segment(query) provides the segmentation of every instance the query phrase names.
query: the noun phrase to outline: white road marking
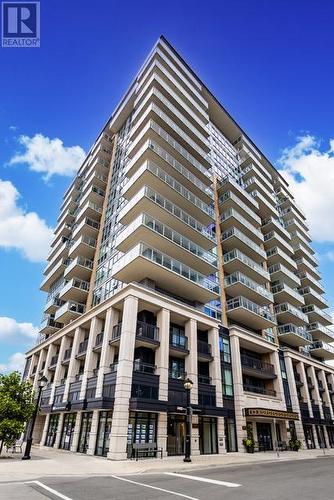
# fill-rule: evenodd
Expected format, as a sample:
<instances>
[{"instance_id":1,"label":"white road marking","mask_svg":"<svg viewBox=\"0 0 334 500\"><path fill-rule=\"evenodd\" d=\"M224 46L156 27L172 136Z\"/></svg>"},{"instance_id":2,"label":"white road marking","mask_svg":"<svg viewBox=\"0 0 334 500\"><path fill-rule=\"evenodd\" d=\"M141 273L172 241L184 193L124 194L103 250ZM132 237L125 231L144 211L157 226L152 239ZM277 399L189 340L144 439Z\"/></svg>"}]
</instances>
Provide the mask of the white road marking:
<instances>
[{"instance_id":1,"label":"white road marking","mask_svg":"<svg viewBox=\"0 0 334 500\"><path fill-rule=\"evenodd\" d=\"M47 491L60 498L63 500L74 500L69 497L64 495L57 491L51 488L40 482L41 481L33 480L35 481L29 481L24 483L27 484L35 484L39 486L41 488L46 490Z\"/></svg>"},{"instance_id":2,"label":"white road marking","mask_svg":"<svg viewBox=\"0 0 334 500\"><path fill-rule=\"evenodd\" d=\"M113 475L111 475L112 478L127 482L145 487L160 491L177 496L178 496L189 499L190 500L198 500L200 499L196 498L177 492L168 490L150 485L143 483L137 482L126 478Z\"/></svg>"},{"instance_id":3,"label":"white road marking","mask_svg":"<svg viewBox=\"0 0 334 500\"><path fill-rule=\"evenodd\" d=\"M224 481L195 476L183 474L165 472L164 474L173 476L177 477L181 477L187 479L214 484L228 487L233 488L242 486L240 485L242 484L228 482Z\"/></svg>"}]
</instances>

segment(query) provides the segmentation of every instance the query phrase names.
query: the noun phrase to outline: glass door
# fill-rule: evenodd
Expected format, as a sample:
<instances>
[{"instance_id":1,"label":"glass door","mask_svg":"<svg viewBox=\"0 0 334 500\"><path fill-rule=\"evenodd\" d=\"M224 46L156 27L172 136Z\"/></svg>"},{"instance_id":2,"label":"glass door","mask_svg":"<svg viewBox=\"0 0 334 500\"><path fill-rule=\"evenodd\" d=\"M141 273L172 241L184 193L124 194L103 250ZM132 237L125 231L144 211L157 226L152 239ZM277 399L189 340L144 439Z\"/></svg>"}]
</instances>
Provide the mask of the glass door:
<instances>
[{"instance_id":1,"label":"glass door","mask_svg":"<svg viewBox=\"0 0 334 500\"><path fill-rule=\"evenodd\" d=\"M266 423L259 422L255 425L257 425L257 431L259 447L259 451L266 451L271 450L273 449L271 431L271 425L268 423Z\"/></svg>"},{"instance_id":2,"label":"glass door","mask_svg":"<svg viewBox=\"0 0 334 500\"><path fill-rule=\"evenodd\" d=\"M185 424L185 415L168 415L168 422L167 429L168 427L167 444L167 451L168 455L184 455L185 446L184 448L185 442L186 433Z\"/></svg>"},{"instance_id":3,"label":"glass door","mask_svg":"<svg viewBox=\"0 0 334 500\"><path fill-rule=\"evenodd\" d=\"M52 447L53 447L55 442L57 431L59 419L59 414L52 414L54 415L50 415L49 423L45 444L45 446Z\"/></svg>"},{"instance_id":4,"label":"glass door","mask_svg":"<svg viewBox=\"0 0 334 500\"><path fill-rule=\"evenodd\" d=\"M106 457L109 451L110 434L111 430L112 420L112 411L102 411L99 415L99 421L97 441L96 446L96 450L95 455L102 456Z\"/></svg>"},{"instance_id":5,"label":"glass door","mask_svg":"<svg viewBox=\"0 0 334 500\"><path fill-rule=\"evenodd\" d=\"M70 450L70 449L72 442L74 430L76 419L76 415L75 413L71 413L69 414L65 414L60 444L59 448L66 450Z\"/></svg>"},{"instance_id":6,"label":"glass door","mask_svg":"<svg viewBox=\"0 0 334 500\"><path fill-rule=\"evenodd\" d=\"M311 425L304 425L304 432L306 443L308 449L315 449L315 444L313 430Z\"/></svg>"},{"instance_id":7,"label":"glass door","mask_svg":"<svg viewBox=\"0 0 334 500\"><path fill-rule=\"evenodd\" d=\"M86 412L81 415L83 416L82 417L81 426L79 439L78 452L82 453L86 453L87 451L92 420L93 412Z\"/></svg>"},{"instance_id":8,"label":"glass door","mask_svg":"<svg viewBox=\"0 0 334 500\"><path fill-rule=\"evenodd\" d=\"M225 417L224 421L225 427L226 452L236 452L237 450L236 429L235 421L231 418Z\"/></svg>"},{"instance_id":9,"label":"glass door","mask_svg":"<svg viewBox=\"0 0 334 500\"><path fill-rule=\"evenodd\" d=\"M200 454L217 454L217 422L215 418L205 417L199 417L199 434Z\"/></svg>"}]
</instances>

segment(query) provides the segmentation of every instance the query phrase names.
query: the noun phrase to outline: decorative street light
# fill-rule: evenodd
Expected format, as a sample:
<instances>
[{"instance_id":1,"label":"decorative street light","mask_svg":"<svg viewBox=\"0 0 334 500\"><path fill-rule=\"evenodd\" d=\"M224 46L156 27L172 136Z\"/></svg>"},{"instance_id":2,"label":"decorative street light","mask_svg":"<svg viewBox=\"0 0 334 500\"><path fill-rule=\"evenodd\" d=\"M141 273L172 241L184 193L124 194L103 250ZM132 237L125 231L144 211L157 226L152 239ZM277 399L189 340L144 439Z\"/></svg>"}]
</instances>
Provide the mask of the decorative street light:
<instances>
[{"instance_id":1,"label":"decorative street light","mask_svg":"<svg viewBox=\"0 0 334 500\"><path fill-rule=\"evenodd\" d=\"M39 389L35 407L34 411L29 428L29 435L26 442L26 446L24 455L21 460L27 460L31 459L31 455L30 454L33 438L33 432L37 415L39 408L40 401L42 392L42 389L47 385L48 381L48 379L44 376L42 376L39 380Z\"/></svg>"},{"instance_id":2,"label":"decorative street light","mask_svg":"<svg viewBox=\"0 0 334 500\"><path fill-rule=\"evenodd\" d=\"M187 406L186 411L187 409L186 420L186 434L185 449L185 453L184 462L191 462L191 438L192 416L192 412L190 400L190 393L193 386L193 382L188 378L184 381L184 389L186 390L187 400Z\"/></svg>"}]
</instances>

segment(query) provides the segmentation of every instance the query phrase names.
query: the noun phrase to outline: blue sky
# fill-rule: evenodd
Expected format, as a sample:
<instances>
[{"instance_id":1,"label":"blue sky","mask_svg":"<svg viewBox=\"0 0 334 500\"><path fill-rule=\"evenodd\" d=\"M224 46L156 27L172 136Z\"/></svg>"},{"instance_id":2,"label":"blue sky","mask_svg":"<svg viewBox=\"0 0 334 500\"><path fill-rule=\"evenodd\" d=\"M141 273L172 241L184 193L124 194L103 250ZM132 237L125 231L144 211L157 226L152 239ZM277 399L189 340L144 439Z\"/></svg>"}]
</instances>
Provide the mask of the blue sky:
<instances>
[{"instance_id":1,"label":"blue sky","mask_svg":"<svg viewBox=\"0 0 334 500\"><path fill-rule=\"evenodd\" d=\"M295 188L312 219L311 230L318 240L315 244L332 311L334 307L334 223L332 194L334 190L333 128L334 102L333 98L334 46L332 27L334 4L329 0L320 2L308 0L248 1L208 1L203 4L188 0L163 2L119 2L102 0L74 2L59 0L41 0L41 49L0 49L0 177L6 193L11 192L12 202L0 199L0 246L1 261L0 316L7 320L0 324L0 369L12 368L21 358L12 354L23 352L32 341L34 330L40 323L45 295L39 289L44 263L31 260L41 260L49 227L54 227L63 192L71 179L65 175L74 169L50 175L50 165L36 166L25 154L26 161L9 163L15 156L24 154L36 133L42 135L43 147L48 148L47 138L61 140L65 149L79 146L86 152L159 35L164 34L268 157L285 171L287 177L301 181ZM17 230L8 238L8 213L2 214L1 207L6 202L17 215ZM23 229L28 220L37 228L35 242L28 242ZM69 162L75 159L75 150L65 150ZM37 220L31 222L31 212L35 212ZM28 138L23 145L21 135Z\"/></svg>"}]
</instances>

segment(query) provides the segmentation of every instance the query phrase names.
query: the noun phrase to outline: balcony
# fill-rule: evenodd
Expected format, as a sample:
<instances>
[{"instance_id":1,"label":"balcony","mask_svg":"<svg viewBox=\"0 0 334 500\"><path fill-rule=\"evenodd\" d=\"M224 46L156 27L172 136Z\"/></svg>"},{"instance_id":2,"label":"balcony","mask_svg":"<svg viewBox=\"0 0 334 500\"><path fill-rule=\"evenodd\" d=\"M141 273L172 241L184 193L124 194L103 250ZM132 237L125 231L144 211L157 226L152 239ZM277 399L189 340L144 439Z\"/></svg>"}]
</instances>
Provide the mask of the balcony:
<instances>
[{"instance_id":1,"label":"balcony","mask_svg":"<svg viewBox=\"0 0 334 500\"><path fill-rule=\"evenodd\" d=\"M292 272L281 263L276 264L272 265L267 269L270 274L271 280L272 282L277 281L281 281L287 284L289 287L294 288L300 286L300 280L298 276Z\"/></svg>"},{"instance_id":2,"label":"balcony","mask_svg":"<svg viewBox=\"0 0 334 500\"><path fill-rule=\"evenodd\" d=\"M234 208L230 208L222 213L220 217L221 222L221 226L223 231L230 228L231 226L235 227L245 234L255 242L259 245L263 243L264 239L262 232L258 229L251 223L245 218L236 210Z\"/></svg>"},{"instance_id":3,"label":"balcony","mask_svg":"<svg viewBox=\"0 0 334 500\"><path fill-rule=\"evenodd\" d=\"M187 377L187 372L177 369L170 369L169 372L169 377L170 379L181 380L185 380Z\"/></svg>"},{"instance_id":4,"label":"balcony","mask_svg":"<svg viewBox=\"0 0 334 500\"><path fill-rule=\"evenodd\" d=\"M104 336L104 332L100 332L100 333L96 335L96 337L94 347L94 351L100 350L102 347L103 340Z\"/></svg>"},{"instance_id":5,"label":"balcony","mask_svg":"<svg viewBox=\"0 0 334 500\"><path fill-rule=\"evenodd\" d=\"M77 210L76 217L76 223L79 224L84 220L87 218L94 220L99 220L101 216L102 212L102 205L97 204L90 201L87 201L86 203Z\"/></svg>"},{"instance_id":6,"label":"balcony","mask_svg":"<svg viewBox=\"0 0 334 500\"><path fill-rule=\"evenodd\" d=\"M290 233L284 228L283 223L280 222L280 220L273 217L269 217L267 218L262 220L262 229L265 233L273 231L279 234L282 238L286 238L287 241L289 241L291 237Z\"/></svg>"},{"instance_id":7,"label":"balcony","mask_svg":"<svg viewBox=\"0 0 334 500\"><path fill-rule=\"evenodd\" d=\"M314 340L317 341L334 342L334 332L317 322L315 322L308 325L307 326L307 331L311 334L312 334Z\"/></svg>"},{"instance_id":8,"label":"balcony","mask_svg":"<svg viewBox=\"0 0 334 500\"><path fill-rule=\"evenodd\" d=\"M285 219L284 226L290 233L298 231L302 234L304 238L308 239L309 238L307 233L308 229L307 228L305 229L304 225L301 225L299 220L295 217L291 217L293 218Z\"/></svg>"},{"instance_id":9,"label":"balcony","mask_svg":"<svg viewBox=\"0 0 334 500\"><path fill-rule=\"evenodd\" d=\"M318 342L313 342L313 343L309 348L310 353L315 356L319 357L325 360L333 360L334 358L334 347L322 341L316 341Z\"/></svg>"},{"instance_id":10,"label":"balcony","mask_svg":"<svg viewBox=\"0 0 334 500\"><path fill-rule=\"evenodd\" d=\"M96 238L98 234L100 226L99 222L95 220L88 217L86 217L81 220L81 222L76 224L73 231L72 237L73 239L77 239L83 235L88 236L86 237Z\"/></svg>"},{"instance_id":11,"label":"balcony","mask_svg":"<svg viewBox=\"0 0 334 500\"><path fill-rule=\"evenodd\" d=\"M302 308L302 311L306 314L307 314L309 322L310 323L318 322L326 326L328 326L332 325L332 320L331 316L319 308L314 305L307 305Z\"/></svg>"},{"instance_id":12,"label":"balcony","mask_svg":"<svg viewBox=\"0 0 334 500\"><path fill-rule=\"evenodd\" d=\"M259 182L259 184L263 183L267 191L272 192L272 184L262 172L260 168L257 164L253 163L249 164L243 168L242 173L242 177L245 183L249 179L251 179L255 177Z\"/></svg>"},{"instance_id":13,"label":"balcony","mask_svg":"<svg viewBox=\"0 0 334 500\"><path fill-rule=\"evenodd\" d=\"M251 356L245 354L241 354L241 361L242 371L244 375L253 376L263 379L268 379L268 380L276 378L275 369L274 365Z\"/></svg>"},{"instance_id":14,"label":"balcony","mask_svg":"<svg viewBox=\"0 0 334 500\"><path fill-rule=\"evenodd\" d=\"M207 375L198 374L198 384L200 384L211 385L212 381L212 377L211 377Z\"/></svg>"},{"instance_id":15,"label":"balcony","mask_svg":"<svg viewBox=\"0 0 334 500\"><path fill-rule=\"evenodd\" d=\"M250 328L258 330L267 328L276 325L275 317L266 309L252 302L241 296L231 299L226 302L227 314L230 319L242 324L249 326Z\"/></svg>"},{"instance_id":16,"label":"balcony","mask_svg":"<svg viewBox=\"0 0 334 500\"><path fill-rule=\"evenodd\" d=\"M60 258L57 263L54 263L54 264L46 274L46 269L44 272L46 275L40 286L40 290L47 292L49 291L51 285L58 279L62 276L66 267L66 263L67 259L65 256L64 258ZM48 269L49 265L47 268Z\"/></svg>"},{"instance_id":17,"label":"balcony","mask_svg":"<svg viewBox=\"0 0 334 500\"><path fill-rule=\"evenodd\" d=\"M159 329L157 326L147 323L141 321L137 321L136 332L136 346L138 347L142 346L147 347L148 343L151 348L160 344L159 339ZM112 333L112 337L109 343L111 344L118 343L120 339L121 335L122 327L122 321L113 327Z\"/></svg>"},{"instance_id":18,"label":"balcony","mask_svg":"<svg viewBox=\"0 0 334 500\"><path fill-rule=\"evenodd\" d=\"M233 297L241 295L250 300L254 300L261 305L265 305L273 302L273 295L263 286L252 280L245 275L239 272L235 272L225 277L224 282L224 286L227 294Z\"/></svg>"},{"instance_id":19,"label":"balcony","mask_svg":"<svg viewBox=\"0 0 334 500\"><path fill-rule=\"evenodd\" d=\"M219 297L219 288L218 281L216 277L209 278L180 262L161 252L140 242L116 262L112 271L112 276L117 279L124 282L139 282L149 277L155 281L161 289L175 293L176 290L178 295L190 300L205 303L210 301Z\"/></svg>"},{"instance_id":20,"label":"balcony","mask_svg":"<svg viewBox=\"0 0 334 500\"><path fill-rule=\"evenodd\" d=\"M55 315L55 319L57 319L67 324L69 322L81 316L85 311L85 305L83 304L72 301L67 301L63 306L58 309Z\"/></svg>"},{"instance_id":21,"label":"balcony","mask_svg":"<svg viewBox=\"0 0 334 500\"><path fill-rule=\"evenodd\" d=\"M272 216L276 218L278 218L279 215L277 210L275 207L275 203L276 202L271 199L269 201L268 197L263 196L263 195L258 189L256 190L255 190L250 193L255 199L258 203L259 207L259 211L261 218L267 218Z\"/></svg>"},{"instance_id":22,"label":"balcony","mask_svg":"<svg viewBox=\"0 0 334 500\"><path fill-rule=\"evenodd\" d=\"M265 184L254 176L250 176L245 182L244 180L244 189L245 189L250 193L257 192L261 194L266 200L274 206L276 205L276 204L273 192L269 189L267 187Z\"/></svg>"},{"instance_id":23,"label":"balcony","mask_svg":"<svg viewBox=\"0 0 334 500\"><path fill-rule=\"evenodd\" d=\"M170 226L191 240L196 241L200 246L206 250L213 248L216 243L216 238L214 233L204 225L179 207L171 202L149 187L145 186L121 209L119 219L121 224L129 225L134 220L142 213L154 213L158 220L165 224Z\"/></svg>"},{"instance_id":24,"label":"balcony","mask_svg":"<svg viewBox=\"0 0 334 500\"><path fill-rule=\"evenodd\" d=\"M76 355L76 359L81 359L79 358L85 357L87 351L88 343L88 339L83 340L85 341L80 342L78 347L78 351Z\"/></svg>"},{"instance_id":25,"label":"balcony","mask_svg":"<svg viewBox=\"0 0 334 500\"><path fill-rule=\"evenodd\" d=\"M59 322L55 321L55 319L49 317L47 318L46 318L42 321L40 329L40 333L50 336L60 330L63 326L63 324Z\"/></svg>"},{"instance_id":26,"label":"balcony","mask_svg":"<svg viewBox=\"0 0 334 500\"><path fill-rule=\"evenodd\" d=\"M303 313L301 309L297 308L287 302L275 305L275 314L279 322L288 323L292 322L294 324L298 326L302 326L308 323L308 319L307 315Z\"/></svg>"},{"instance_id":27,"label":"balcony","mask_svg":"<svg viewBox=\"0 0 334 500\"><path fill-rule=\"evenodd\" d=\"M294 252L297 259L300 258L304 258L308 260L314 267L318 267L319 263L317 259L304 245L300 244L297 244L293 246L293 248Z\"/></svg>"},{"instance_id":28,"label":"balcony","mask_svg":"<svg viewBox=\"0 0 334 500\"><path fill-rule=\"evenodd\" d=\"M58 354L53 356L52 355L48 369L50 370L54 370L56 368L58 361L59 356Z\"/></svg>"},{"instance_id":29,"label":"balcony","mask_svg":"<svg viewBox=\"0 0 334 500\"><path fill-rule=\"evenodd\" d=\"M105 193L105 191L99 187L94 185L92 185L83 195L80 200L79 208L83 207L87 202L90 202L99 206L103 204Z\"/></svg>"},{"instance_id":30,"label":"balcony","mask_svg":"<svg viewBox=\"0 0 334 500\"><path fill-rule=\"evenodd\" d=\"M262 395L263 396L276 397L276 391L271 389L269 389L262 387L257 386L248 384L244 384L243 388L244 390L244 392L248 392Z\"/></svg>"},{"instance_id":31,"label":"balcony","mask_svg":"<svg viewBox=\"0 0 334 500\"><path fill-rule=\"evenodd\" d=\"M299 292L291 288L284 283L279 283L271 287L272 292L276 303L283 303L287 302L297 307L300 307L304 305L304 301L303 297L299 293Z\"/></svg>"},{"instance_id":32,"label":"balcony","mask_svg":"<svg viewBox=\"0 0 334 500\"><path fill-rule=\"evenodd\" d=\"M120 251L125 252L132 248L138 241L143 241L150 246L158 250L166 252L171 257L187 263L192 267L196 268L200 272L207 275L212 273L217 272L217 256L211 252L204 249L195 243L161 222L147 214L142 214L123 230L118 236L116 240L115 245Z\"/></svg>"},{"instance_id":33,"label":"balcony","mask_svg":"<svg viewBox=\"0 0 334 500\"><path fill-rule=\"evenodd\" d=\"M240 271L244 273L251 278L258 281L263 282L264 280L269 281L270 277L269 273L259 264L258 264L239 250L236 249L224 254L224 268L225 272L231 274Z\"/></svg>"},{"instance_id":34,"label":"balcony","mask_svg":"<svg viewBox=\"0 0 334 500\"><path fill-rule=\"evenodd\" d=\"M71 247L69 252L69 256L73 259L80 256L87 259L92 260L94 256L97 242L96 243L96 239L88 237L83 235L79 239L75 241Z\"/></svg>"},{"instance_id":35,"label":"balcony","mask_svg":"<svg viewBox=\"0 0 334 500\"><path fill-rule=\"evenodd\" d=\"M278 247L280 248L290 256L294 254L293 249L289 242L281 236L275 231L270 231L264 235L264 245L266 249L269 249L273 247Z\"/></svg>"},{"instance_id":36,"label":"balcony","mask_svg":"<svg viewBox=\"0 0 334 500\"><path fill-rule=\"evenodd\" d=\"M314 304L316 306L322 309L328 307L328 302L323 296L319 294L311 287L302 287L304 288L299 288L299 293L303 296L306 305Z\"/></svg>"},{"instance_id":37,"label":"balcony","mask_svg":"<svg viewBox=\"0 0 334 500\"><path fill-rule=\"evenodd\" d=\"M219 188L219 195L224 194L228 191L232 192L237 196L241 198L246 205L250 205L251 210L257 211L259 209L259 205L257 201L234 179L229 176L227 176L221 180Z\"/></svg>"},{"instance_id":38,"label":"balcony","mask_svg":"<svg viewBox=\"0 0 334 500\"><path fill-rule=\"evenodd\" d=\"M74 260L70 260L64 272L64 277L68 280L75 277L85 281L89 281L93 267L93 260L85 258L81 256L77 256Z\"/></svg>"},{"instance_id":39,"label":"balcony","mask_svg":"<svg viewBox=\"0 0 334 500\"><path fill-rule=\"evenodd\" d=\"M276 264L281 263L283 262L285 267L289 269L291 272L295 272L297 270L297 266L296 262L285 253L281 248L277 247L274 247L267 250L266 255L267 253L268 264L270 267Z\"/></svg>"},{"instance_id":40,"label":"balcony","mask_svg":"<svg viewBox=\"0 0 334 500\"><path fill-rule=\"evenodd\" d=\"M44 312L45 314L49 314L51 315L55 313L58 308L59 307L63 305L64 301L61 300L57 297L53 296L47 301L44 308Z\"/></svg>"},{"instance_id":41,"label":"balcony","mask_svg":"<svg viewBox=\"0 0 334 500\"><path fill-rule=\"evenodd\" d=\"M324 293L325 290L323 285L320 281L316 279L311 275L307 272L298 272L297 275L300 280L303 287L309 286L313 287L314 290L320 294Z\"/></svg>"},{"instance_id":42,"label":"balcony","mask_svg":"<svg viewBox=\"0 0 334 500\"><path fill-rule=\"evenodd\" d=\"M69 348L65 350L62 362L62 365L66 365L69 364L71 358L72 348Z\"/></svg>"},{"instance_id":43,"label":"balcony","mask_svg":"<svg viewBox=\"0 0 334 500\"><path fill-rule=\"evenodd\" d=\"M86 301L88 296L89 288L89 282L84 281L77 278L73 278L68 281L60 291L59 298L65 301L70 299L76 302L80 302L81 303Z\"/></svg>"},{"instance_id":44,"label":"balcony","mask_svg":"<svg viewBox=\"0 0 334 500\"><path fill-rule=\"evenodd\" d=\"M173 203L179 205L192 216L197 218L202 223L207 225L213 222L214 216L214 211L212 207L204 202L163 170L150 161L146 161L123 187L122 194L126 199L131 199L142 187L147 186L154 190L156 190L164 197L165 197Z\"/></svg>"},{"instance_id":45,"label":"balcony","mask_svg":"<svg viewBox=\"0 0 334 500\"><path fill-rule=\"evenodd\" d=\"M299 327L293 324L287 324L283 325L278 325L278 335L280 340L289 345L296 347L304 346L311 343L313 340L311 334L305 330L305 327Z\"/></svg>"},{"instance_id":46,"label":"balcony","mask_svg":"<svg viewBox=\"0 0 334 500\"><path fill-rule=\"evenodd\" d=\"M222 232L221 238L222 244L224 251L230 251L236 248L240 249L244 253L248 255L249 254L254 261L258 262L263 262L266 258L266 252L258 245L245 235L238 229L234 227Z\"/></svg>"},{"instance_id":47,"label":"balcony","mask_svg":"<svg viewBox=\"0 0 334 500\"><path fill-rule=\"evenodd\" d=\"M295 260L295 262L298 268L298 273L302 272L303 273L307 273L313 277L315 278L315 280L321 280L320 271L316 268L307 260L303 258L299 258Z\"/></svg>"},{"instance_id":48,"label":"balcony","mask_svg":"<svg viewBox=\"0 0 334 500\"><path fill-rule=\"evenodd\" d=\"M188 353L189 355L188 343L188 339L185 335L173 334L171 332L169 341L170 353L174 356L185 357Z\"/></svg>"},{"instance_id":49,"label":"balcony","mask_svg":"<svg viewBox=\"0 0 334 500\"><path fill-rule=\"evenodd\" d=\"M199 340L197 340L197 356L199 361L206 361L211 360L213 359L212 354L212 348L210 343Z\"/></svg>"},{"instance_id":50,"label":"balcony","mask_svg":"<svg viewBox=\"0 0 334 500\"><path fill-rule=\"evenodd\" d=\"M155 365L148 363L143 362L140 360L135 360L133 364L133 368L134 372L148 374L152 375L155 374L156 370L157 367Z\"/></svg>"},{"instance_id":51,"label":"balcony","mask_svg":"<svg viewBox=\"0 0 334 500\"><path fill-rule=\"evenodd\" d=\"M241 198L231 191L228 191L219 197L220 208L225 211L229 211L231 209L236 209L240 211L245 219L250 223L258 227L261 225L261 220L259 216L255 212L255 207L249 205L249 203L247 204L242 201Z\"/></svg>"},{"instance_id":52,"label":"balcony","mask_svg":"<svg viewBox=\"0 0 334 500\"><path fill-rule=\"evenodd\" d=\"M293 220L297 222L299 226L301 226L304 231L308 231L308 227L304 221L305 221L305 216L301 217L299 213L295 209L292 205L288 207L283 209L280 209L280 216L286 221Z\"/></svg>"}]
</instances>

